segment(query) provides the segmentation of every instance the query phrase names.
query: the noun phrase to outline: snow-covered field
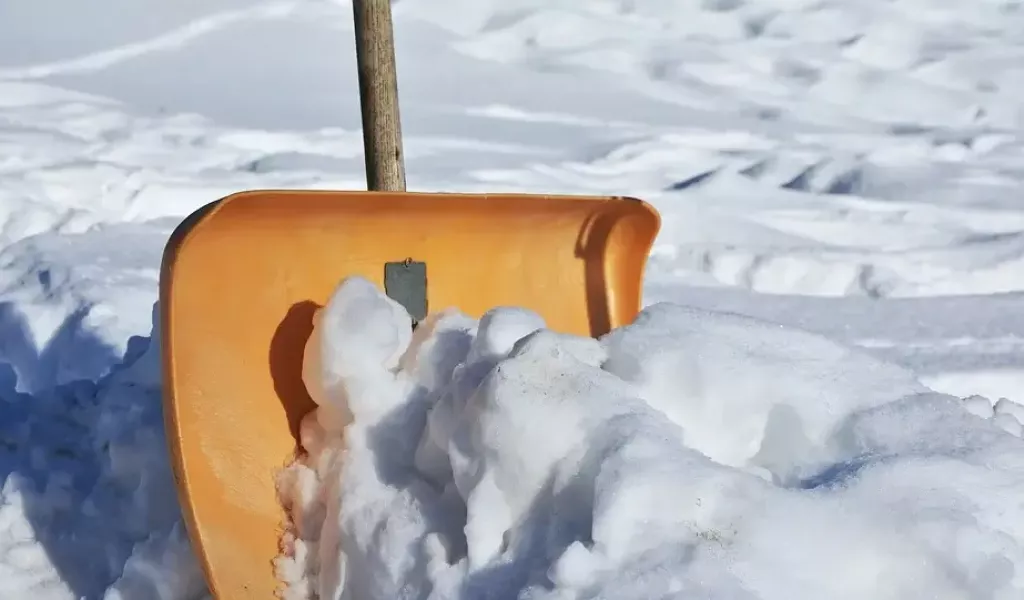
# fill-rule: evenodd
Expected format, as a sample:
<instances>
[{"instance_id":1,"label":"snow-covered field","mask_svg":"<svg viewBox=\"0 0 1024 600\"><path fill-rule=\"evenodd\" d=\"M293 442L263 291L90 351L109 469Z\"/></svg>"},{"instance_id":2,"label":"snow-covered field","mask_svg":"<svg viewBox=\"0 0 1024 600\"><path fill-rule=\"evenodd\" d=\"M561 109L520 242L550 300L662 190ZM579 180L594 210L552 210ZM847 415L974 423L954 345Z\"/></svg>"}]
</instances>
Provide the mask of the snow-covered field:
<instances>
[{"instance_id":1,"label":"snow-covered field","mask_svg":"<svg viewBox=\"0 0 1024 600\"><path fill-rule=\"evenodd\" d=\"M408 592L522 598L915 599L1015 600L1024 597L1024 443L1018 438L1024 393L1024 207L1017 192L1024 179L1024 6L1012 0L398 0L394 4L408 181L413 190L581 192L641 196L659 208L665 221L648 267L645 303L672 302L598 345L534 335L471 400L444 350L428 344L402 375L440 398L450 377L458 388L427 422L421 445L390 457L437 498L382 480L370 470L372 443L353 449L342 481L358 499L392 511L334 514L350 558L354 598L397 598L393 582L405 582ZM193 600L206 593L179 521L160 420L159 367L151 337L160 252L172 228L192 209L236 190L272 187L360 188L364 185L350 7L345 1L32 0L0 6L0 598ZM368 543L375 523L395 524L389 546ZM353 441L380 416L357 411ZM404 543L417 546L399 557L385 552ZM553 371L576 382L559 389Z\"/></svg>"}]
</instances>

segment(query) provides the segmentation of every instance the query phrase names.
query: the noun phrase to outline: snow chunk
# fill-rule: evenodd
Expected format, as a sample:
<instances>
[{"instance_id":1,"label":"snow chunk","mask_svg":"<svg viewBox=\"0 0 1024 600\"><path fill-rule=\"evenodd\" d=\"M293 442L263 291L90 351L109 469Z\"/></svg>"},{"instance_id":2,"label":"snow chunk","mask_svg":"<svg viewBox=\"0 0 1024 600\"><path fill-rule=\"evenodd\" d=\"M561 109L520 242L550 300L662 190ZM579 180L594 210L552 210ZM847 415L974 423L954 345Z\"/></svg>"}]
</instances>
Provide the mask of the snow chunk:
<instances>
[{"instance_id":1,"label":"snow chunk","mask_svg":"<svg viewBox=\"0 0 1024 600\"><path fill-rule=\"evenodd\" d=\"M930 392L906 371L814 335L734 315L665 304L648 307L634 323L597 340L553 332L531 311L498 306L477 322L453 308L430 316L408 337L397 330L405 321L372 286L347 279L357 293L335 293L324 312L359 315L357 334L381 351L346 352L327 327L305 356L323 376L327 399L317 413L343 398L353 419L341 428L312 414L302 426L306 456L284 471L278 485L293 522L278 569L289 598L442 598L515 597L533 600L698 596L722 599L955 600L977 597L1011 600L1023 591L1024 511L1016 500L1024 491L1024 441L1006 430L1017 409L1002 402L984 419L971 410L976 402Z\"/></svg>"},{"instance_id":2,"label":"snow chunk","mask_svg":"<svg viewBox=\"0 0 1024 600\"><path fill-rule=\"evenodd\" d=\"M634 323L606 335L602 341L609 353L604 368L637 385L645 400L683 428L688 444L718 462L732 466L768 469L775 477L786 478L814 463L826 438L842 420L856 410L880 404L926 390L909 371L875 359L820 336L741 316L659 303L644 310Z\"/></svg>"}]
</instances>

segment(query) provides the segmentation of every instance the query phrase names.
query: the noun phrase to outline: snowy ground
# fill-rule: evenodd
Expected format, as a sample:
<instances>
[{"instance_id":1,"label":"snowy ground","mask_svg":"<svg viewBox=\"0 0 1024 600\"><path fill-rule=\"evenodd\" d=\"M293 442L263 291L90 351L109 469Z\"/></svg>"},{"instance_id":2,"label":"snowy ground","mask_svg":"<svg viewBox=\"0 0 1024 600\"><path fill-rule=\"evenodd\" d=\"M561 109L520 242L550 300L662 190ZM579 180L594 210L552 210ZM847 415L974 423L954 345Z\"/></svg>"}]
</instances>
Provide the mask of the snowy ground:
<instances>
[{"instance_id":1,"label":"snowy ground","mask_svg":"<svg viewBox=\"0 0 1024 600\"><path fill-rule=\"evenodd\" d=\"M1024 401L1024 212L1015 192L1024 179L1024 7L1012 0L397 0L394 5L409 185L412 189L625 193L654 202L665 219L649 266L646 300L725 310L801 327L909 369L937 391ZM162 443L158 378L152 351L147 352L161 247L174 226L189 211L228 192L257 187L362 188L360 136L349 6L345 2L219 0L202 2L105 0L99 4L38 0L0 4L0 598L188 598L203 594L178 518ZM971 563L978 570L961 582L976 598L1011 598L1024 573L1011 551L1021 543L1021 506L1007 508L999 524L1007 537L985 551L1007 560ZM1021 493L1020 460L999 494ZM945 431L981 443L971 424ZM968 584L979 576L995 583L987 593Z\"/></svg>"}]
</instances>

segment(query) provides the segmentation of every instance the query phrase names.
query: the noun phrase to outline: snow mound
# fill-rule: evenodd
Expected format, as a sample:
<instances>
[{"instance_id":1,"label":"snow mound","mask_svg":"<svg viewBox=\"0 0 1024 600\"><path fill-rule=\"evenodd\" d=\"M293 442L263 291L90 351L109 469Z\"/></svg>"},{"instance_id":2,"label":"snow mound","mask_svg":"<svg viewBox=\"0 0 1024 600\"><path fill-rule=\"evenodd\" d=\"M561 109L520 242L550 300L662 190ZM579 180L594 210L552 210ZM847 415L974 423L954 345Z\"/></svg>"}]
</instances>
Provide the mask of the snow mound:
<instances>
[{"instance_id":1,"label":"snow mound","mask_svg":"<svg viewBox=\"0 0 1024 600\"><path fill-rule=\"evenodd\" d=\"M10 365L0 364L0 462L5 477L0 493L0 598L40 597L57 600L101 599L106 600L198 600L208 597L205 581L183 526L164 436L161 401L160 337L154 305L152 336L131 338L123 360L97 381L79 380L44 390L32 395L18 391L17 373Z\"/></svg>"},{"instance_id":2,"label":"snow mound","mask_svg":"<svg viewBox=\"0 0 1024 600\"><path fill-rule=\"evenodd\" d=\"M532 311L497 306L478 322L453 309L433 315L408 336L409 316L367 281L344 279L324 309L306 351L306 381L319 405L303 422L304 455L279 475L279 494L294 523L276 565L288 598L655 598L895 600L908 599L1019 598L1024 586L1024 511L1024 443L1020 436L1022 407L1006 401L979 418L974 403L929 391L908 372L808 333L734 315L659 303L646 309L635 322L597 340L555 333Z\"/></svg>"}]
</instances>

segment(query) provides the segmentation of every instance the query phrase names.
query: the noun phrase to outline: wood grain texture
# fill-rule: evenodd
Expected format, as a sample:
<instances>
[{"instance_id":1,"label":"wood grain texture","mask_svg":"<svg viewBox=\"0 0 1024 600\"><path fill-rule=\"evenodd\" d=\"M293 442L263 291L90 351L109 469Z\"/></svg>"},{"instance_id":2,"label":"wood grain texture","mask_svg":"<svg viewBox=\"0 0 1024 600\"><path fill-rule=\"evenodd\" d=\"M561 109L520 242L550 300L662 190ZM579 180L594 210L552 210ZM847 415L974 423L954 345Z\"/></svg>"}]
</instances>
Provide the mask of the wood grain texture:
<instances>
[{"instance_id":1,"label":"wood grain texture","mask_svg":"<svg viewBox=\"0 0 1024 600\"><path fill-rule=\"evenodd\" d=\"M367 185L370 191L405 191L406 187L398 95L393 30L390 0L353 0L358 73L361 105Z\"/></svg>"}]
</instances>

